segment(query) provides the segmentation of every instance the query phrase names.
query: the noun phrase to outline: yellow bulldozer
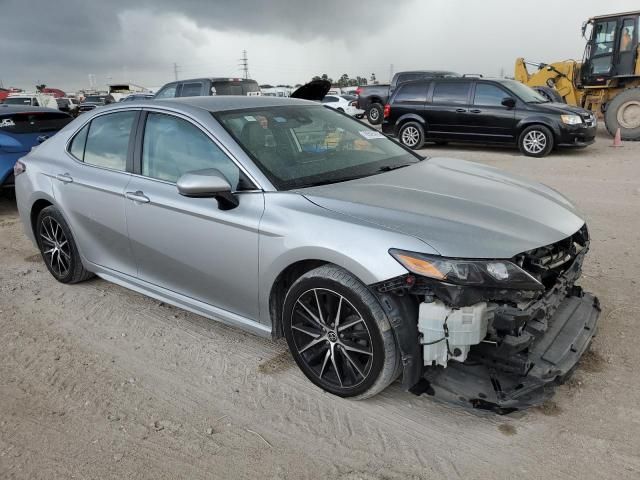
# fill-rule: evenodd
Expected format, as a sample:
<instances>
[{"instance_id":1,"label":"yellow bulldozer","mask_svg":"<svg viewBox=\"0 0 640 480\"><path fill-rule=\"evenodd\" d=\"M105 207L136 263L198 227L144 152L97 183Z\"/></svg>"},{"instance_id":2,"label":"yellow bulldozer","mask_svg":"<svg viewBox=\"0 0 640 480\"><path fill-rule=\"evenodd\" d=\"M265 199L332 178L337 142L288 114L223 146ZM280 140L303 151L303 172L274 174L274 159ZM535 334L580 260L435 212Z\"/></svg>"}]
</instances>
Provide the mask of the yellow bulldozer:
<instances>
[{"instance_id":1,"label":"yellow bulldozer","mask_svg":"<svg viewBox=\"0 0 640 480\"><path fill-rule=\"evenodd\" d=\"M516 59L515 72L515 79L535 89L549 100L565 102L572 105L577 105L603 115L607 131L614 136L619 127L623 140L640 141L640 11L629 12L592 17L582 25L582 35L587 41L582 62L571 60L548 64L527 62L522 58ZM527 66L536 67L534 74L528 71Z\"/></svg>"}]
</instances>

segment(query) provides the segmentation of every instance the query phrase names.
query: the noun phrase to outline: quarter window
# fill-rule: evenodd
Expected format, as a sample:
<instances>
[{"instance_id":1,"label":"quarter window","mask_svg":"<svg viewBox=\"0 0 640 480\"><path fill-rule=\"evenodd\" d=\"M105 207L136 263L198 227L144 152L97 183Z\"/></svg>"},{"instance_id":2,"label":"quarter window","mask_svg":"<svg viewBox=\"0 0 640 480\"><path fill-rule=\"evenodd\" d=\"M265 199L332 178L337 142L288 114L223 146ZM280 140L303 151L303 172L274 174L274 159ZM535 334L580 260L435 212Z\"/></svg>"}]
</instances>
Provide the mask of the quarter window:
<instances>
[{"instance_id":1,"label":"quarter window","mask_svg":"<svg viewBox=\"0 0 640 480\"><path fill-rule=\"evenodd\" d=\"M71 142L69 149L69 152L77 159L84 162L84 155L85 147L87 136L89 129L89 123L77 133Z\"/></svg>"},{"instance_id":2,"label":"quarter window","mask_svg":"<svg viewBox=\"0 0 640 480\"><path fill-rule=\"evenodd\" d=\"M132 126L137 115L135 111L127 111L98 116L91 121L88 132L84 154L84 162L88 164L124 171L126 170L126 162Z\"/></svg>"},{"instance_id":3,"label":"quarter window","mask_svg":"<svg viewBox=\"0 0 640 480\"><path fill-rule=\"evenodd\" d=\"M180 176L187 172L214 168L219 170L227 179L231 185L233 190L237 190L240 179L240 170L227 155L209 138L198 128L186 121L169 115L153 113L149 113L146 122L143 145L142 160L142 175L171 182L176 182Z\"/></svg>"},{"instance_id":4,"label":"quarter window","mask_svg":"<svg viewBox=\"0 0 640 480\"><path fill-rule=\"evenodd\" d=\"M468 100L468 96L471 84L468 82L440 82L435 85L433 96L433 103L444 103L467 104Z\"/></svg>"},{"instance_id":5,"label":"quarter window","mask_svg":"<svg viewBox=\"0 0 640 480\"><path fill-rule=\"evenodd\" d=\"M490 84L478 83L476 86L474 104L478 106L502 106L502 102L504 98L508 97L507 93L498 87Z\"/></svg>"},{"instance_id":6,"label":"quarter window","mask_svg":"<svg viewBox=\"0 0 640 480\"><path fill-rule=\"evenodd\" d=\"M406 84L400 87L400 90L396 96L393 102L404 103L424 103L426 100L427 85L422 82L418 83Z\"/></svg>"}]
</instances>

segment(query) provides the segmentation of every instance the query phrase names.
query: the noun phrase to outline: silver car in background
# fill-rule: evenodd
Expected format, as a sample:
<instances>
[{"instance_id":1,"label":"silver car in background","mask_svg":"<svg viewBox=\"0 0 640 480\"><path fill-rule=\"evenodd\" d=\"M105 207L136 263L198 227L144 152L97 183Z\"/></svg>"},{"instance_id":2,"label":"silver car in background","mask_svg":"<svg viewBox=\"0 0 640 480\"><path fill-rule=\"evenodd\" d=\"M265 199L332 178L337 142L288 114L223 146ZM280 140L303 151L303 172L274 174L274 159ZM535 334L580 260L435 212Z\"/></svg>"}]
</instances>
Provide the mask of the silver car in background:
<instances>
[{"instance_id":1,"label":"silver car in background","mask_svg":"<svg viewBox=\"0 0 640 480\"><path fill-rule=\"evenodd\" d=\"M368 126L314 102L294 99L226 96L121 103L86 113L15 165L17 203L26 234L40 250L50 272L60 282L73 283L96 276L185 309L264 336L285 337L295 361L309 379L324 390L343 397L369 398L401 376L403 388L461 404L503 412L541 403L549 393L548 386L569 376L594 335L599 311L598 300L575 285L590 242L585 223L568 200L550 188L479 164L443 158L423 159Z\"/></svg>"}]
</instances>

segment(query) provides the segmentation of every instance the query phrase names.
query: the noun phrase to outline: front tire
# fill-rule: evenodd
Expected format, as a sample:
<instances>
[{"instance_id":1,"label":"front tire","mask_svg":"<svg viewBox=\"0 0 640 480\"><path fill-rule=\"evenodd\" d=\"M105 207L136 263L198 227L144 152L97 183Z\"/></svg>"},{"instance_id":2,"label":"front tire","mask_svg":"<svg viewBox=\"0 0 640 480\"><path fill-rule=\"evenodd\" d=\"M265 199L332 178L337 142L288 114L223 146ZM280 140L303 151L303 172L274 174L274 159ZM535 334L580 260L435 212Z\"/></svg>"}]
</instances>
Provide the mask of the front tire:
<instances>
[{"instance_id":1,"label":"front tire","mask_svg":"<svg viewBox=\"0 0 640 480\"><path fill-rule=\"evenodd\" d=\"M399 372L400 356L390 324L378 301L370 290L350 273L334 265L324 265L306 273L293 283L285 298L283 312L283 327L288 346L296 363L309 380L324 390L338 396L359 399L368 398L380 392L396 379Z\"/></svg>"},{"instance_id":2,"label":"front tire","mask_svg":"<svg viewBox=\"0 0 640 480\"><path fill-rule=\"evenodd\" d=\"M366 112L367 119L371 125L377 125L381 123L383 119L383 106L377 103L372 103L368 108Z\"/></svg>"},{"instance_id":3,"label":"front tire","mask_svg":"<svg viewBox=\"0 0 640 480\"><path fill-rule=\"evenodd\" d=\"M640 88L636 87L624 91L616 96L607 106L605 114L605 125L609 133L614 136L618 128L620 128L621 134L621 139L627 141L640 141Z\"/></svg>"},{"instance_id":4,"label":"front tire","mask_svg":"<svg viewBox=\"0 0 640 480\"><path fill-rule=\"evenodd\" d=\"M533 125L524 129L521 133L518 141L519 149L524 155L538 158L547 156L552 150L554 146L554 139L553 134L550 129L542 125Z\"/></svg>"},{"instance_id":5,"label":"front tire","mask_svg":"<svg viewBox=\"0 0 640 480\"><path fill-rule=\"evenodd\" d=\"M398 132L398 137L401 143L410 149L417 150L423 147L425 140L425 134L422 125L416 122L407 122L401 126Z\"/></svg>"},{"instance_id":6,"label":"front tire","mask_svg":"<svg viewBox=\"0 0 640 480\"><path fill-rule=\"evenodd\" d=\"M75 242L68 225L61 213L56 207L50 206L43 209L39 214L36 221L35 230L38 245L43 259L50 273L61 283L76 283L94 276L84 268Z\"/></svg>"}]
</instances>

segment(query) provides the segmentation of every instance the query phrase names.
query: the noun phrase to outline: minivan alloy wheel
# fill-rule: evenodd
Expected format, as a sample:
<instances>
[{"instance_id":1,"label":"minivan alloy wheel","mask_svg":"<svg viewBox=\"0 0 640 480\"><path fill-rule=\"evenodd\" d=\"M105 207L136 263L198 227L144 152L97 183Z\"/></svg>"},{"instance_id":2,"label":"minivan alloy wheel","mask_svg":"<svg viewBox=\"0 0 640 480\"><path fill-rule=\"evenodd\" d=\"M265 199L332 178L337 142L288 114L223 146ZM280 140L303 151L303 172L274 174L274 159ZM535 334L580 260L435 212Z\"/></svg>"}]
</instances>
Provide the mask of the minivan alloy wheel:
<instances>
[{"instance_id":1,"label":"minivan alloy wheel","mask_svg":"<svg viewBox=\"0 0 640 480\"><path fill-rule=\"evenodd\" d=\"M296 349L301 359L319 380L336 388L351 388L360 385L369 375L373 362L373 344L370 332L362 316L352 304L343 296L332 290L321 288L314 288L301 294L296 301L291 320L291 328Z\"/></svg>"},{"instance_id":2,"label":"minivan alloy wheel","mask_svg":"<svg viewBox=\"0 0 640 480\"><path fill-rule=\"evenodd\" d=\"M410 147L414 147L419 141L420 137L420 133L416 128L412 126L408 126L403 130L401 139L403 144Z\"/></svg>"},{"instance_id":3,"label":"minivan alloy wheel","mask_svg":"<svg viewBox=\"0 0 640 480\"><path fill-rule=\"evenodd\" d=\"M51 216L47 216L41 221L39 234L43 253L45 260L56 275L63 277L68 274L71 263L71 250L69 242L60 224Z\"/></svg>"},{"instance_id":4,"label":"minivan alloy wheel","mask_svg":"<svg viewBox=\"0 0 640 480\"><path fill-rule=\"evenodd\" d=\"M532 130L526 134L523 140L523 146L525 150L529 153L534 154L540 154L546 148L547 144L547 139L546 135L542 132L538 130Z\"/></svg>"}]
</instances>

